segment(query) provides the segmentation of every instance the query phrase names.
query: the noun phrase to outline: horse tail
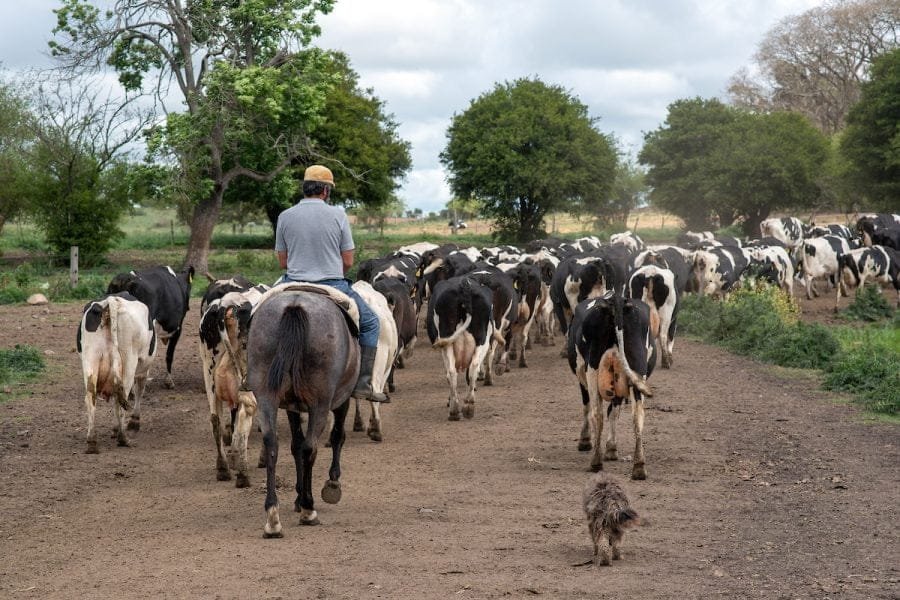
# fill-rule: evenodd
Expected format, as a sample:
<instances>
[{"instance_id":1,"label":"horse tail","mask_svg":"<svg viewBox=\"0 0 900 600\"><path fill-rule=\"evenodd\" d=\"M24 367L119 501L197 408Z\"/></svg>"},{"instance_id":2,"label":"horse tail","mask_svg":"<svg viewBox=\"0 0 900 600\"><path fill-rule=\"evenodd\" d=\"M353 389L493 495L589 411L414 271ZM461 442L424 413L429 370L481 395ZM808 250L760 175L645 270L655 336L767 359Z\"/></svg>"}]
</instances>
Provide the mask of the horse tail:
<instances>
[{"instance_id":1,"label":"horse tail","mask_svg":"<svg viewBox=\"0 0 900 600\"><path fill-rule=\"evenodd\" d=\"M282 314L277 331L278 338L275 355L267 375L267 391L275 393L282 389L283 383L286 377L290 377L293 391L299 400L300 396L300 383L305 380L307 369L304 363L305 357L309 356L309 324L307 312L300 306L294 305L286 308Z\"/></svg>"}]
</instances>

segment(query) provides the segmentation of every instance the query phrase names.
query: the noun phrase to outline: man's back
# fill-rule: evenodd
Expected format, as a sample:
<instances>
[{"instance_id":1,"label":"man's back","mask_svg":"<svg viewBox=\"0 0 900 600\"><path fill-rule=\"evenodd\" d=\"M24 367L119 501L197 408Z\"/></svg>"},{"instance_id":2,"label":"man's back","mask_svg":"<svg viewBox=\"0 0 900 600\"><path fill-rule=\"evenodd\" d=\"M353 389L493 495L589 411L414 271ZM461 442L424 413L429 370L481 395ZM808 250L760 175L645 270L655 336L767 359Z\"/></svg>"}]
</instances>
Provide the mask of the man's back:
<instances>
[{"instance_id":1,"label":"man's back","mask_svg":"<svg viewBox=\"0 0 900 600\"><path fill-rule=\"evenodd\" d=\"M341 252L354 249L354 243L346 215L341 208L331 206L319 199L305 199L280 214L276 230L276 251L287 251L287 276L292 280L313 282L329 279L339 279L344 277Z\"/></svg>"}]
</instances>

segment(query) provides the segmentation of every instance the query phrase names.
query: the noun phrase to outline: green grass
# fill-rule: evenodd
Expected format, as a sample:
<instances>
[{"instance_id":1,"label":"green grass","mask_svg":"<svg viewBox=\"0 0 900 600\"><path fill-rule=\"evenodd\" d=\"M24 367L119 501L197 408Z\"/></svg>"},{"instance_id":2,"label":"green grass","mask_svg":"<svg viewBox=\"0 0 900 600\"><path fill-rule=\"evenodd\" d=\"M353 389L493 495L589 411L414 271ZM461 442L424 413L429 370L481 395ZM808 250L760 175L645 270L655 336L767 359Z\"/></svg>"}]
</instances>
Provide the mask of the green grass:
<instances>
[{"instance_id":1,"label":"green grass","mask_svg":"<svg viewBox=\"0 0 900 600\"><path fill-rule=\"evenodd\" d=\"M858 320L871 322L875 322L891 318L894 314L895 310L885 297L878 285L865 285L854 298L848 307L841 312L841 316L850 320Z\"/></svg>"},{"instance_id":2,"label":"green grass","mask_svg":"<svg viewBox=\"0 0 900 600\"><path fill-rule=\"evenodd\" d=\"M858 403L874 413L900 416L900 313L891 320L859 327L827 327L816 323L810 324L797 320L775 289L742 291L732 295L728 302L718 302L707 297L685 296L679 316L679 329L702 340L722 346L736 353L751 356L759 360L785 367L811 369L823 371L823 385L826 389L850 393Z\"/></svg>"},{"instance_id":3,"label":"green grass","mask_svg":"<svg viewBox=\"0 0 900 600\"><path fill-rule=\"evenodd\" d=\"M7 393L3 391L11 384L35 377L44 370L45 366L43 356L39 350L31 346L18 344L12 349L0 349L0 401L7 399Z\"/></svg>"}]
</instances>

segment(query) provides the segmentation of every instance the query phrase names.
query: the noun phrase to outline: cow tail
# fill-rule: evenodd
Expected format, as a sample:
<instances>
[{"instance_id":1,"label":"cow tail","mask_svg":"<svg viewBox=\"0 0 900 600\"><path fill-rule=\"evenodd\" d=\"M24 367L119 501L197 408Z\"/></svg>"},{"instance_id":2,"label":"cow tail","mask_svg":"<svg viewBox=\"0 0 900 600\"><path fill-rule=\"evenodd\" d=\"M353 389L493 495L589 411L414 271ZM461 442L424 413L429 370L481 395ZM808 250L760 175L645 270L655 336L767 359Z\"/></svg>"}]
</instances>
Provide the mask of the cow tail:
<instances>
[{"instance_id":1,"label":"cow tail","mask_svg":"<svg viewBox=\"0 0 900 600\"><path fill-rule=\"evenodd\" d=\"M278 340L276 346L275 355L267 375L267 392L276 393L283 389L285 379L290 377L292 389L296 397L300 399L300 385L304 381L307 370L305 361L309 355L309 324L307 312L300 306L288 306L282 314L277 331Z\"/></svg>"},{"instance_id":2,"label":"cow tail","mask_svg":"<svg viewBox=\"0 0 900 600\"><path fill-rule=\"evenodd\" d=\"M460 285L458 309L467 316L464 320L449 337L440 337L440 332L438 332L438 336L433 345L434 348L442 348L453 344L468 328L473 316L472 280L468 278L464 278Z\"/></svg>"},{"instance_id":3,"label":"cow tail","mask_svg":"<svg viewBox=\"0 0 900 600\"><path fill-rule=\"evenodd\" d=\"M624 319L623 314L625 298L615 294L612 300L614 310L615 328L617 343L617 354L625 372L627 378L631 384L648 397L652 397L652 392L645 382L644 378L635 373L630 367L625 354L624 347Z\"/></svg>"}]
</instances>

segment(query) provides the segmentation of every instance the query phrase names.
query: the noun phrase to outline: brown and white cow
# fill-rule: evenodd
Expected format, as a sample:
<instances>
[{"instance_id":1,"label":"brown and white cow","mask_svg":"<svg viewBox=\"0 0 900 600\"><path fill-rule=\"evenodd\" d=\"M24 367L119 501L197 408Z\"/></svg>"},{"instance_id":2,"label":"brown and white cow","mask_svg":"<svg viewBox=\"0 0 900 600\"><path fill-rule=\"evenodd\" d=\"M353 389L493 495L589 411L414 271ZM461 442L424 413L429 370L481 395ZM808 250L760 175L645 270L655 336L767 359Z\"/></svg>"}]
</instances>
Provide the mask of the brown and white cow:
<instances>
[{"instance_id":1,"label":"brown and white cow","mask_svg":"<svg viewBox=\"0 0 900 600\"><path fill-rule=\"evenodd\" d=\"M97 398L112 400L117 420L116 435L119 446L129 446L124 417L130 402L134 403L131 417L127 429L140 429L140 404L149 370L156 348L155 328L146 305L125 291L88 303L84 308L76 339L82 364L87 414L87 453L98 453L95 417Z\"/></svg>"},{"instance_id":2,"label":"brown and white cow","mask_svg":"<svg viewBox=\"0 0 900 600\"><path fill-rule=\"evenodd\" d=\"M256 286L241 292L230 292L211 301L201 317L199 336L199 345L205 388L209 405L211 426L216 448L217 479L221 481L231 480L231 475L224 446L230 445L237 458L236 487L249 487L247 452L248 440L253 418L256 412L256 399L252 392L243 389L247 372L246 351L252 310L267 289L267 286Z\"/></svg>"}]
</instances>

